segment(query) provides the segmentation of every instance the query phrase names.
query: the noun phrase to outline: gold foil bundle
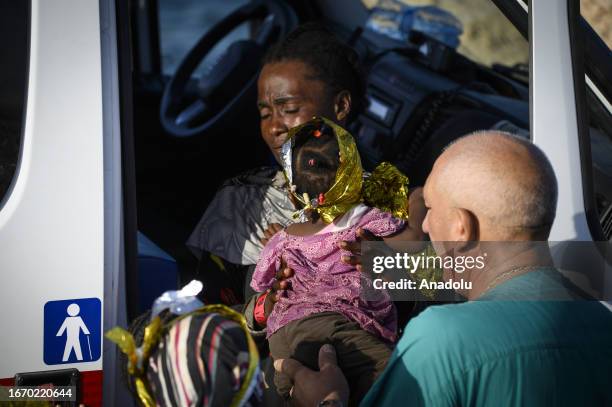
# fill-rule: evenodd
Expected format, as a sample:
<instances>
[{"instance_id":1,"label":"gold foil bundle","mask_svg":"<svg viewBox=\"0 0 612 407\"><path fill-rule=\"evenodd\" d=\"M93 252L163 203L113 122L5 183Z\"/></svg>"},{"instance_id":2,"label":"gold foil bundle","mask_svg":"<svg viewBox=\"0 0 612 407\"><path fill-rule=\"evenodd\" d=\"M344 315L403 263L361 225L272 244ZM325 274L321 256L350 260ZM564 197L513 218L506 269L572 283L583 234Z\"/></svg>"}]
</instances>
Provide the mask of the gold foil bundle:
<instances>
[{"instance_id":1,"label":"gold foil bundle","mask_svg":"<svg viewBox=\"0 0 612 407\"><path fill-rule=\"evenodd\" d=\"M408 190L409 179L394 166L387 162L383 162L375 168L369 177L365 179L363 186L363 200L366 205L378 208L383 211L391 213L394 217L405 220L409 219Z\"/></svg>"}]
</instances>

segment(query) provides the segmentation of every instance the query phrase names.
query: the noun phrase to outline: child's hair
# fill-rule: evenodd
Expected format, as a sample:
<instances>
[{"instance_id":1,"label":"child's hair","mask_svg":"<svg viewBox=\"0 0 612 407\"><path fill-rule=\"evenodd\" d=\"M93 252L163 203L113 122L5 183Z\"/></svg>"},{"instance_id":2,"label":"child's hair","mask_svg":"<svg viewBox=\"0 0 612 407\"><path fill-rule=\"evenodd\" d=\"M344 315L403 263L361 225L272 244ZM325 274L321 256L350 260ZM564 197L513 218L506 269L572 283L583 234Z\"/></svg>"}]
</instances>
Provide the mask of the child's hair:
<instances>
[{"instance_id":1,"label":"child's hair","mask_svg":"<svg viewBox=\"0 0 612 407\"><path fill-rule=\"evenodd\" d=\"M300 197L306 192L311 200L328 191L334 183L339 164L339 146L332 128L324 124L307 126L294 136L295 138L292 154L292 171L294 175L293 181L296 188L296 192Z\"/></svg>"}]
</instances>

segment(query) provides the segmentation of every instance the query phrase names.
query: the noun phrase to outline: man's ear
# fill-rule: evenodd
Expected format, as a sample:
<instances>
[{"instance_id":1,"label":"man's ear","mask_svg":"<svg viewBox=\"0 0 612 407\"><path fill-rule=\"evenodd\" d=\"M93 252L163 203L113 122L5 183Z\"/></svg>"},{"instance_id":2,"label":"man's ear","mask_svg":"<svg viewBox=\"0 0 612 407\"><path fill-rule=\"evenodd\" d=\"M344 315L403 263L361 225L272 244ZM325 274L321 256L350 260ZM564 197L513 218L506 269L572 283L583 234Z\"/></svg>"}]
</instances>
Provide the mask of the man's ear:
<instances>
[{"instance_id":1,"label":"man's ear","mask_svg":"<svg viewBox=\"0 0 612 407\"><path fill-rule=\"evenodd\" d=\"M475 215L469 210L461 208L456 208L454 216L453 224L454 241L462 242L477 241L479 240L479 222Z\"/></svg>"},{"instance_id":2,"label":"man's ear","mask_svg":"<svg viewBox=\"0 0 612 407\"><path fill-rule=\"evenodd\" d=\"M344 90L335 95L334 102L334 113L336 117L336 121L340 122L344 122L348 117L352 107L352 101L350 91Z\"/></svg>"}]
</instances>

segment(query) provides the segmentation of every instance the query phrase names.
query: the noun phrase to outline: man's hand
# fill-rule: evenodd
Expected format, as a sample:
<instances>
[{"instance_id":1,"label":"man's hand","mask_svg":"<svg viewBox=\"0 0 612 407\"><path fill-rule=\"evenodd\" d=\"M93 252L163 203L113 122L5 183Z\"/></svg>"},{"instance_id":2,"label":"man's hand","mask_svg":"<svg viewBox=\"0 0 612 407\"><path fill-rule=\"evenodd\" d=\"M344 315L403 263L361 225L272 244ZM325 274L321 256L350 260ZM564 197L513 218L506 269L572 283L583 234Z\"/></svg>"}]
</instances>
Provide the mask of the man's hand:
<instances>
[{"instance_id":1,"label":"man's hand","mask_svg":"<svg viewBox=\"0 0 612 407\"><path fill-rule=\"evenodd\" d=\"M397 250L407 250L412 253L416 253L425 247L425 243L417 243L425 240L426 236L422 230L422 224L427 211L424 203L423 194L423 189L419 187L411 190L409 197L409 202L410 216L405 228L400 232L388 237L383 238L376 236L369 231L361 228L357 230L357 237L356 242L342 241L338 244L340 248L351 252L351 256L342 256L341 261L346 264L355 265L358 270L362 272L361 241L383 241L391 248ZM407 246L406 242L414 242Z\"/></svg>"},{"instance_id":2,"label":"man's hand","mask_svg":"<svg viewBox=\"0 0 612 407\"><path fill-rule=\"evenodd\" d=\"M270 239L277 233L283 230L283 226L277 223L272 223L268 225L268 227L264 232L264 237L259 241L265 246Z\"/></svg>"},{"instance_id":3,"label":"man's hand","mask_svg":"<svg viewBox=\"0 0 612 407\"><path fill-rule=\"evenodd\" d=\"M355 265L358 271L362 271L361 246L361 241L382 241L383 239L375 235L369 231L363 228L359 228L356 233L357 241L342 241L338 244L340 248L351 252L350 256L345 255L341 257L341 261L346 264Z\"/></svg>"},{"instance_id":4,"label":"man's hand","mask_svg":"<svg viewBox=\"0 0 612 407\"><path fill-rule=\"evenodd\" d=\"M293 383L293 387L290 394L294 405L300 407L310 407L317 406L321 401L328 400L338 400L342 402L344 406L348 406L349 389L348 384L344 375L337 364L336 352L333 346L329 344L324 344L319 351L319 371L314 371L304 366L299 362L293 359L279 359L274 362L274 366L277 371L290 377Z\"/></svg>"}]
</instances>

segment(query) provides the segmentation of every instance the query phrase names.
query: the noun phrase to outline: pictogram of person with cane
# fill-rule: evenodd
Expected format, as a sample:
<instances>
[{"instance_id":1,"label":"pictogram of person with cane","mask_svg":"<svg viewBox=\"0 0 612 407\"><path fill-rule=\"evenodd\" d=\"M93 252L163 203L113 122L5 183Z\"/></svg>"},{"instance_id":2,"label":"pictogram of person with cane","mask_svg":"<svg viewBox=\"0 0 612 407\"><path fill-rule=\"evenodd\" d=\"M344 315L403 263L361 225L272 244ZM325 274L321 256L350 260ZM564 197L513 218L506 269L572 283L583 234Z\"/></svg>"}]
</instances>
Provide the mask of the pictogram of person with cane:
<instances>
[{"instance_id":1,"label":"pictogram of person with cane","mask_svg":"<svg viewBox=\"0 0 612 407\"><path fill-rule=\"evenodd\" d=\"M81 329L86 336L89 352L89 360L93 359L91 350L91 346L89 338L90 332L81 317L79 316L80 308L78 304L72 303L67 308L68 318L67 316L55 336L62 336L66 331L66 343L62 360L63 362L67 362L73 349L77 359L77 360L82 361L83 359L80 341L80 335Z\"/></svg>"}]
</instances>

